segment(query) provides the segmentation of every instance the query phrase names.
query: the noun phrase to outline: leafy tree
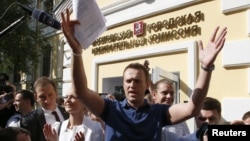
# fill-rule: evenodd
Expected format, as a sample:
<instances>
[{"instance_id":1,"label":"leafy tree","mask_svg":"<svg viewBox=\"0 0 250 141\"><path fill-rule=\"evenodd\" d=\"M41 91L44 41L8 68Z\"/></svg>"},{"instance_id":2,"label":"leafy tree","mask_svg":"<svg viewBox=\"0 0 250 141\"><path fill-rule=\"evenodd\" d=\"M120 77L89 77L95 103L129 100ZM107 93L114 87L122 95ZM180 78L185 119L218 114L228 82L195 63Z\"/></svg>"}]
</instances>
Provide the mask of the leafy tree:
<instances>
[{"instance_id":1,"label":"leafy tree","mask_svg":"<svg viewBox=\"0 0 250 141\"><path fill-rule=\"evenodd\" d=\"M51 47L46 43L46 39L42 38L40 35L41 32L38 30L34 23L34 21L28 13L22 9L16 4L14 4L15 0L1 0L0 3L1 4L0 11L2 14L0 18L0 31L2 32L9 26L20 18L25 15L24 22L19 25L2 36L0 36L0 72L14 73L14 76L17 76L20 72L28 74L32 71L37 69L36 67L39 62L39 58L45 50ZM30 0L19 0L18 2L25 5L30 5L32 1ZM33 21L33 26L32 24Z\"/></svg>"}]
</instances>

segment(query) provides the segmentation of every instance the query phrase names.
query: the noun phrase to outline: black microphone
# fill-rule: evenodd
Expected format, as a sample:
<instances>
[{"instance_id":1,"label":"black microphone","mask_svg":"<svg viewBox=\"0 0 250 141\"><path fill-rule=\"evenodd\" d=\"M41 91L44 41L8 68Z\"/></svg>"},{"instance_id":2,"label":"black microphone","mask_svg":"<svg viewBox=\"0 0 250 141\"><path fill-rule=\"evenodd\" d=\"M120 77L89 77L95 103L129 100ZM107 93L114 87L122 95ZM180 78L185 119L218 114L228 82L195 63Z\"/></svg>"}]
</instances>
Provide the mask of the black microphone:
<instances>
[{"instance_id":1,"label":"black microphone","mask_svg":"<svg viewBox=\"0 0 250 141\"><path fill-rule=\"evenodd\" d=\"M27 6L23 5L19 3L17 3L18 7L19 5L23 10L28 12L30 16L31 14L32 16L32 17L36 19L40 22L52 27L59 30L61 29L61 23L58 21L52 18L50 15L43 11Z\"/></svg>"}]
</instances>

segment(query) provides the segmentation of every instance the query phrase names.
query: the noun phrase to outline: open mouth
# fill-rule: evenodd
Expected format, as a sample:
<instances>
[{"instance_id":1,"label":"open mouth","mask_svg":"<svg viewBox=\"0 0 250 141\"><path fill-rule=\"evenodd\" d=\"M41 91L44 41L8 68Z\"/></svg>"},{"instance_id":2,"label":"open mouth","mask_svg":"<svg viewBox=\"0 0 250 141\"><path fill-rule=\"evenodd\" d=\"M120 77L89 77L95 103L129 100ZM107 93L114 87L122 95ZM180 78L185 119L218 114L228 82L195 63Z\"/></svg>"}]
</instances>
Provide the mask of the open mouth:
<instances>
[{"instance_id":1,"label":"open mouth","mask_svg":"<svg viewBox=\"0 0 250 141\"><path fill-rule=\"evenodd\" d=\"M129 91L129 95L132 96L134 96L138 94L134 91Z\"/></svg>"}]
</instances>

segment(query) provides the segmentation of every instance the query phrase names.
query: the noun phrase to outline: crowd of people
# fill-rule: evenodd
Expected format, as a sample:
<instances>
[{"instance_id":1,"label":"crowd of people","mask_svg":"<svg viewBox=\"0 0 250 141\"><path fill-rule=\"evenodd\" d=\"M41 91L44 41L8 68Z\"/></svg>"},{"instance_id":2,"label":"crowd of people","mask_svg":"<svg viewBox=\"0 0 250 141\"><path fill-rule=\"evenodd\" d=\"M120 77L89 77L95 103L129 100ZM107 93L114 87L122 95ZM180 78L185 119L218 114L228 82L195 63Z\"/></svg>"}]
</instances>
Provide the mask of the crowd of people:
<instances>
[{"instance_id":1,"label":"crowd of people","mask_svg":"<svg viewBox=\"0 0 250 141\"><path fill-rule=\"evenodd\" d=\"M23 133L28 132L27 136L29 136L31 141L68 141L73 140L80 141L84 140L97 141L102 141L104 136L103 127L100 122L91 119L88 115L88 111L86 107L82 104L74 92L70 88L67 92L66 95L62 97L63 99L63 105L59 104L57 90L55 83L48 77L40 77L35 81L34 86L34 93L28 90L21 90L15 91L14 88L12 89L13 99L0 103L0 117L5 119L1 121L0 140L6 140L11 137L12 139L13 137L11 134L7 136L7 131L17 132ZM1 101L4 99L9 91L5 90L0 97ZM36 100L40 107L34 107ZM3 86L9 88L9 85ZM23 128L21 129L15 129L17 128ZM14 107L14 109L10 107Z\"/></svg>"},{"instance_id":2,"label":"crowd of people","mask_svg":"<svg viewBox=\"0 0 250 141\"><path fill-rule=\"evenodd\" d=\"M15 98L6 102L0 103L0 115L1 119L0 140L17 141L121 141L163 141L168 140L175 141L208 140L202 129L207 124L221 124L221 106L219 101L213 98L207 96L210 81L214 67L214 61L224 45L227 32L227 28L223 28L219 34L217 33L220 28L216 27L206 47L204 49L202 41L198 41L199 53L199 59L201 66L201 70L194 89L188 101L184 103L180 103L174 104L174 97L175 93L173 83L167 79L163 79L153 84L150 80L148 62L143 64L137 63L128 64L123 71L123 86L126 98L121 101L116 100L114 96L108 95L104 98L94 91L88 88L88 83L83 62L82 48L77 40L74 36L74 26L80 22L70 20L70 14L67 8L66 13L61 13L62 21L62 30L72 50L72 63L71 67L72 81L72 85L61 99L63 104L58 102L59 98L55 83L47 77L40 77L34 83L34 93L27 90L20 90L16 92L14 88L10 91L5 90L0 99L4 99L8 92L13 92ZM190 133L185 120L195 117L198 130L194 133ZM232 124L248 124L250 120L250 114L246 113L241 120L233 122ZM35 101L39 102L39 107L34 108ZM149 96L149 102L145 97L145 91Z\"/></svg>"},{"instance_id":3,"label":"crowd of people","mask_svg":"<svg viewBox=\"0 0 250 141\"><path fill-rule=\"evenodd\" d=\"M62 14L62 25L64 34L72 50L72 81L73 89L81 100L95 116L101 117L105 124L105 140L112 141L117 140L121 141L126 140L134 140L138 141L153 140L157 141L161 140L162 132L162 127L169 125L176 124L184 121L199 114L204 100L207 95L210 80L214 66L214 62L218 54L224 45L227 29L224 27L217 37L218 26L215 30L206 48L203 48L203 45L201 41L198 42L199 50L199 57L202 68L195 87L189 101L186 103L180 103L171 105L163 104L154 104L150 105L145 102L144 95L149 86L149 73L145 66L139 63L132 63L125 67L123 74L123 86L126 98L121 102L104 99L98 96L96 92L91 91L88 87L87 80L83 63L82 50L80 45L74 36L74 25L79 23L70 20L70 15L67 9L66 15Z\"/></svg>"}]
</instances>

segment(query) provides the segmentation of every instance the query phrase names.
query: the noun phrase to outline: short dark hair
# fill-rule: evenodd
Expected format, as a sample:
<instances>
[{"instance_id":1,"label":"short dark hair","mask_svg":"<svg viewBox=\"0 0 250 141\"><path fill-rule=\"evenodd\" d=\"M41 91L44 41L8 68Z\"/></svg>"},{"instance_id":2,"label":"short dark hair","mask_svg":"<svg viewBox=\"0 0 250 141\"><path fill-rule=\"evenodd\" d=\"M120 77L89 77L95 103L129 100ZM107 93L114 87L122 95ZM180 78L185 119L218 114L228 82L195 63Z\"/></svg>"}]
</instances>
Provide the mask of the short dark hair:
<instances>
[{"instance_id":1,"label":"short dark hair","mask_svg":"<svg viewBox=\"0 0 250 141\"><path fill-rule=\"evenodd\" d=\"M36 88L39 86L47 86L45 85L51 84L53 87L56 93L57 91L57 90L55 82L48 77L44 76L43 76L39 78L34 82L34 91L36 94Z\"/></svg>"},{"instance_id":2,"label":"short dark hair","mask_svg":"<svg viewBox=\"0 0 250 141\"><path fill-rule=\"evenodd\" d=\"M0 131L0 140L3 141L15 141L17 140L17 136L21 133L25 134L30 136L30 132L26 129L19 127L8 127L4 128L1 128Z\"/></svg>"},{"instance_id":3,"label":"short dark hair","mask_svg":"<svg viewBox=\"0 0 250 141\"><path fill-rule=\"evenodd\" d=\"M27 90L20 90L15 93L17 94L21 94L22 95L22 99L29 100L30 100L30 103L33 108L35 103L35 98L33 93L31 91Z\"/></svg>"},{"instance_id":4,"label":"short dark hair","mask_svg":"<svg viewBox=\"0 0 250 141\"><path fill-rule=\"evenodd\" d=\"M201 109L204 110L216 110L220 115L221 113L221 104L217 99L210 97L206 97L204 101Z\"/></svg>"},{"instance_id":5,"label":"short dark hair","mask_svg":"<svg viewBox=\"0 0 250 141\"><path fill-rule=\"evenodd\" d=\"M149 81L149 73L145 66L143 64L137 63L132 63L130 64L124 69L123 74L124 76L124 73L127 69L132 68L133 69L142 70L144 73L146 81Z\"/></svg>"},{"instance_id":6,"label":"short dark hair","mask_svg":"<svg viewBox=\"0 0 250 141\"><path fill-rule=\"evenodd\" d=\"M245 120L250 117L250 111L248 111L244 113L242 119L243 120Z\"/></svg>"}]
</instances>

